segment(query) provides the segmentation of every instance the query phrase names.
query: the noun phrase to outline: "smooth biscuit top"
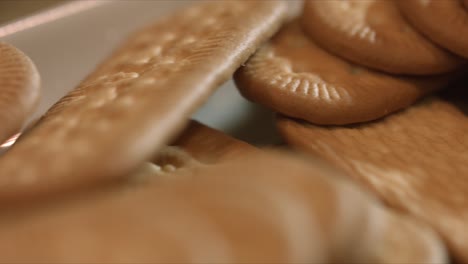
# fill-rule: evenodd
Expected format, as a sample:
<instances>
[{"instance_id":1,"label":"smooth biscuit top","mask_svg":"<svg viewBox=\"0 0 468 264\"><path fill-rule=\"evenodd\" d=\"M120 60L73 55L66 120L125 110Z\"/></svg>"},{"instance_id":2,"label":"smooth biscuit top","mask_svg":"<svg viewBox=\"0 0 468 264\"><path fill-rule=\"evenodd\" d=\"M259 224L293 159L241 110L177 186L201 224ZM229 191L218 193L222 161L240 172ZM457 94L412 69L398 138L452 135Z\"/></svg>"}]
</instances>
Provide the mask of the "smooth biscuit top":
<instances>
[{"instance_id":1,"label":"smooth biscuit top","mask_svg":"<svg viewBox=\"0 0 468 264\"><path fill-rule=\"evenodd\" d=\"M401 15L394 1L367 0L331 1L318 1L311 0L306 1L301 21L305 31L318 44L323 48L335 54L360 64L394 74L414 74L421 75L442 73L451 71L457 68L462 61L457 57L431 42L413 28Z\"/></svg>"},{"instance_id":2,"label":"smooth biscuit top","mask_svg":"<svg viewBox=\"0 0 468 264\"><path fill-rule=\"evenodd\" d=\"M468 58L468 10L464 8L461 0L409 0L405 1L396 1L400 9L410 23L420 32L432 41L449 50L465 58ZM465 7L467 1L465 0Z\"/></svg>"}]
</instances>

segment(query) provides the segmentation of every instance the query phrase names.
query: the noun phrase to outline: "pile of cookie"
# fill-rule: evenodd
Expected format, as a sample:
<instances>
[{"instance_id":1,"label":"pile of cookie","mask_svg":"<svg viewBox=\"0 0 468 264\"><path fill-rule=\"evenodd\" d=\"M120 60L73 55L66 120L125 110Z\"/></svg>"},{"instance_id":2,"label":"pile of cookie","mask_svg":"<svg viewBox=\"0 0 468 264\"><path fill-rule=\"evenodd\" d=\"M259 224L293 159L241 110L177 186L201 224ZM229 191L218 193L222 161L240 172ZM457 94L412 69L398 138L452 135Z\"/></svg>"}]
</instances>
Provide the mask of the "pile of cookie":
<instances>
[{"instance_id":1,"label":"pile of cookie","mask_svg":"<svg viewBox=\"0 0 468 264\"><path fill-rule=\"evenodd\" d=\"M468 11L461 0L349 1L305 1L298 15L291 10L296 1L198 1L131 35L117 50L74 89L57 103L32 127L27 129L10 149L0 157L0 262L11 263L313 263L446 263L452 258L462 263L468 261L468 229L465 224L468 217L468 117L466 105L468 94L463 82L464 67L468 53ZM288 146L258 148L189 119L218 87L233 76L244 97L277 111L276 125ZM38 71L27 56L8 44L0 43L1 141L5 140L18 130L33 110L40 92Z\"/></svg>"}]
</instances>

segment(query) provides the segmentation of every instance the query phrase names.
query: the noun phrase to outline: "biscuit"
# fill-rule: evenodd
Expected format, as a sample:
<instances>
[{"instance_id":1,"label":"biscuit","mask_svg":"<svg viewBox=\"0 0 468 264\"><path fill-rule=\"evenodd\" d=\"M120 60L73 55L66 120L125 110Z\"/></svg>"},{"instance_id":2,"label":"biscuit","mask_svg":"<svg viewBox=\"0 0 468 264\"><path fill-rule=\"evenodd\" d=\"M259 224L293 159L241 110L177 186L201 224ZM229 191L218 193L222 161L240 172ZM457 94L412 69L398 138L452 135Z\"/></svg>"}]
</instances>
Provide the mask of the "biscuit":
<instances>
[{"instance_id":1,"label":"biscuit","mask_svg":"<svg viewBox=\"0 0 468 264\"><path fill-rule=\"evenodd\" d=\"M465 86L438 97L432 97L413 106L404 111L375 122L346 127L320 127L284 118L279 118L278 125L280 133L291 146L327 160L335 166L344 170L356 181L375 193L390 206L427 222L443 237L452 252L460 263L468 262L468 227L466 223L468 219L466 197L468 190L468 105L468 91Z\"/></svg>"},{"instance_id":2,"label":"biscuit","mask_svg":"<svg viewBox=\"0 0 468 264\"><path fill-rule=\"evenodd\" d=\"M139 177L134 175L129 179L134 178L138 180L146 179L152 175L148 175L148 168L150 172L170 173L180 169L190 169L194 167L206 165L211 165L235 160L249 153L259 152L259 149L243 141L234 138L220 131L207 126L192 119L186 128L178 137L174 142L160 149L156 155L138 169L137 174L142 175Z\"/></svg>"},{"instance_id":3,"label":"biscuit","mask_svg":"<svg viewBox=\"0 0 468 264\"><path fill-rule=\"evenodd\" d=\"M171 145L179 146L197 160L203 163L209 164L232 160L241 157L247 153L258 151L258 149L249 144L231 137L219 131L204 125L196 121L191 121L190 125L183 132Z\"/></svg>"},{"instance_id":4,"label":"biscuit","mask_svg":"<svg viewBox=\"0 0 468 264\"><path fill-rule=\"evenodd\" d=\"M454 70L462 62L459 58L434 44L418 32L404 19L393 1L366 0L330 1L318 1L310 0L305 2L301 23L306 33L323 48L333 53L356 63L387 72L397 74L413 74L422 75L442 73ZM442 28L445 30L449 28L445 24ZM450 31L459 34L449 26ZM408 2L406 1L394 1L398 2Z\"/></svg>"},{"instance_id":5,"label":"biscuit","mask_svg":"<svg viewBox=\"0 0 468 264\"><path fill-rule=\"evenodd\" d=\"M4 42L0 42L0 122L1 126L0 133L0 142L3 142L12 136L20 130L29 116L33 113L40 99L40 76L34 64L25 54L14 47Z\"/></svg>"},{"instance_id":6,"label":"biscuit","mask_svg":"<svg viewBox=\"0 0 468 264\"><path fill-rule=\"evenodd\" d=\"M165 177L149 168L145 169L152 178L144 184L134 185L122 184L67 199L55 199L53 203L23 210L3 211L0 218L0 262L95 263L334 263L340 262L365 263L446 263L446 257L443 245L432 231L418 222L401 217L386 210L373 198L319 163L313 165L298 158L283 154L264 152L251 152L238 159L209 166L199 166L186 170L178 170L169 173L171 177Z\"/></svg>"},{"instance_id":7,"label":"biscuit","mask_svg":"<svg viewBox=\"0 0 468 264\"><path fill-rule=\"evenodd\" d=\"M354 65L321 49L305 36L297 22L293 22L282 29L269 43L264 46L241 68L235 73L235 81L242 95L251 100L271 108L286 115L306 120L318 124L348 124L376 119L408 106L423 96L446 85L449 78L440 76L432 77L408 77L391 75Z\"/></svg>"},{"instance_id":8,"label":"biscuit","mask_svg":"<svg viewBox=\"0 0 468 264\"><path fill-rule=\"evenodd\" d=\"M165 163L169 169L175 169L200 164L210 165L222 162L231 161L243 157L246 153L257 152L259 149L243 141L234 138L218 130L211 128L192 119L186 129L180 134L176 140L158 152L155 157L151 158L151 162L159 166L163 169Z\"/></svg>"},{"instance_id":9,"label":"biscuit","mask_svg":"<svg viewBox=\"0 0 468 264\"><path fill-rule=\"evenodd\" d=\"M216 88L229 79L234 71L265 41L276 31L287 16L287 3L280 1L207 1L178 11L155 24L136 33L76 88L51 108L37 125L0 159L0 201L23 199L77 188L124 175L155 153L162 146L174 138L183 128L191 114L201 105Z\"/></svg>"},{"instance_id":10,"label":"biscuit","mask_svg":"<svg viewBox=\"0 0 468 264\"><path fill-rule=\"evenodd\" d=\"M468 11L463 6L461 0L446 0L442 1L426 0L410 0L406 1L396 1L400 9L410 23L420 32L424 34L431 40L445 48L465 58L468 58Z\"/></svg>"}]
</instances>

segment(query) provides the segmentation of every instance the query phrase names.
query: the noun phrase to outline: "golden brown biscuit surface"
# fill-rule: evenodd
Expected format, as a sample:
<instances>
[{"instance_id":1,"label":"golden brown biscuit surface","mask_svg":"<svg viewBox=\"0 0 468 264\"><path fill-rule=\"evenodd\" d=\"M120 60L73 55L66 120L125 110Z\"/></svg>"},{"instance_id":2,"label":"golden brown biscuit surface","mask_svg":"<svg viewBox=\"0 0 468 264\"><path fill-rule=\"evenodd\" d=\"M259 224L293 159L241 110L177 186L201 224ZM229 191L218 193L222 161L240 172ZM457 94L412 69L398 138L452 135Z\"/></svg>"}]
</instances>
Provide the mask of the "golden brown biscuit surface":
<instances>
[{"instance_id":1,"label":"golden brown biscuit surface","mask_svg":"<svg viewBox=\"0 0 468 264\"><path fill-rule=\"evenodd\" d=\"M304 12L301 18L301 23L308 35L323 48L335 54L348 59L356 63L391 73L400 74L434 74L452 71L461 63L460 59L442 48L434 44L413 28L403 17L393 1L368 0L324 1L309 0L305 2ZM399 2L409 2L404 0Z\"/></svg>"},{"instance_id":2,"label":"golden brown biscuit surface","mask_svg":"<svg viewBox=\"0 0 468 264\"><path fill-rule=\"evenodd\" d=\"M468 244L467 212L468 204L465 198L468 190L468 115L466 87L448 92L445 96L430 98L406 110L378 121L355 126L341 127L319 127L285 118L279 118L278 125L281 133L289 144L296 148L326 159L336 166L344 170L355 180L375 193L390 206L421 219L432 225L445 239L450 249L461 263L468 261L468 256L465 250Z\"/></svg>"},{"instance_id":3,"label":"golden brown biscuit surface","mask_svg":"<svg viewBox=\"0 0 468 264\"><path fill-rule=\"evenodd\" d=\"M264 46L241 68L235 73L235 81L242 94L249 99L269 107L286 115L306 120L318 124L346 124L366 121L379 118L409 105L424 95L444 86L448 80L447 76L429 77L407 77L391 75L357 66L341 59L319 48L315 43L305 36L297 22L293 22L282 29L269 43Z\"/></svg>"},{"instance_id":4,"label":"golden brown biscuit surface","mask_svg":"<svg viewBox=\"0 0 468 264\"><path fill-rule=\"evenodd\" d=\"M148 158L178 133L191 115L217 87L228 79L237 67L245 61L256 49L263 42L275 32L287 15L287 5L281 1L207 1L181 10L130 37L126 43L73 91L57 103L31 131L0 159L0 200L19 199L68 190L123 175Z\"/></svg>"},{"instance_id":5,"label":"golden brown biscuit surface","mask_svg":"<svg viewBox=\"0 0 468 264\"><path fill-rule=\"evenodd\" d=\"M335 172L317 163L313 165L300 159L285 154L250 152L241 158L213 165L198 165L181 169L168 173L165 177L158 171L146 174L146 181L129 181L67 199L60 199L45 206L7 211L0 213L0 262L34 262L61 263L69 262L94 263L130 262L173 263L318 263L343 261L361 263L385 263L408 262L442 263L446 260L443 246L429 229L414 221L400 217L383 209L375 200L348 182L339 178ZM411 242L401 247L392 242L392 237Z\"/></svg>"},{"instance_id":6,"label":"golden brown biscuit surface","mask_svg":"<svg viewBox=\"0 0 468 264\"><path fill-rule=\"evenodd\" d=\"M196 121L192 121L184 131L171 145L179 146L196 159L205 163L210 163L226 161L238 158L249 152L258 151L258 149L242 141L233 138L217 130L204 125Z\"/></svg>"},{"instance_id":7,"label":"golden brown biscuit surface","mask_svg":"<svg viewBox=\"0 0 468 264\"><path fill-rule=\"evenodd\" d=\"M464 8L461 0L445 0L441 1L435 0L408 0L406 1L396 1L400 9L407 19L419 31L433 41L445 48L465 58L468 58L468 11Z\"/></svg>"}]
</instances>

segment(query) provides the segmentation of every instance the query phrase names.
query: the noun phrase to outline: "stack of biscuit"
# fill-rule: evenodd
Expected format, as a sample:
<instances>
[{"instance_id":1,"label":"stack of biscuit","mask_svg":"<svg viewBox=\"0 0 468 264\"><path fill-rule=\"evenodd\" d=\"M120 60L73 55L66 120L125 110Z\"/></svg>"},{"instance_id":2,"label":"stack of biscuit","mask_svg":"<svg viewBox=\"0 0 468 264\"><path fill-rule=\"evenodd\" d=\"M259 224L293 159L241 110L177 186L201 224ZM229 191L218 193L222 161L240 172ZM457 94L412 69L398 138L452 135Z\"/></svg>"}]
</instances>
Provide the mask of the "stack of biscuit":
<instances>
[{"instance_id":1,"label":"stack of biscuit","mask_svg":"<svg viewBox=\"0 0 468 264\"><path fill-rule=\"evenodd\" d=\"M448 263L450 258L467 263L468 230L464 223L468 218L468 142L467 91L462 81L468 50L468 38L462 33L468 29L468 13L461 0L433 1L429 0L381 1L377 0L305 1L299 13L293 12L300 2L251 0L196 2L131 35L114 53L22 135L0 158L0 260L4 263L439 263ZM238 140L189 118L218 87L233 76L242 95L277 112L277 126L287 146L260 148ZM40 92L38 72L27 56L8 44L0 43L0 100L3 140L17 132L34 108Z\"/></svg>"},{"instance_id":2,"label":"stack of biscuit","mask_svg":"<svg viewBox=\"0 0 468 264\"><path fill-rule=\"evenodd\" d=\"M428 223L442 236L456 259L468 263L467 245L468 229L465 224L468 219L467 211L468 165L468 95L464 70L468 56L468 12L459 0L430 1L416 0L392 1L364 0L360 1L306 1L301 16L286 26L267 44L261 48L235 76L240 91L247 98L278 111L277 126L287 143L294 148L321 158L346 172L350 178L374 193L390 207Z\"/></svg>"}]
</instances>

